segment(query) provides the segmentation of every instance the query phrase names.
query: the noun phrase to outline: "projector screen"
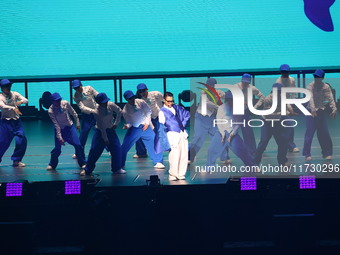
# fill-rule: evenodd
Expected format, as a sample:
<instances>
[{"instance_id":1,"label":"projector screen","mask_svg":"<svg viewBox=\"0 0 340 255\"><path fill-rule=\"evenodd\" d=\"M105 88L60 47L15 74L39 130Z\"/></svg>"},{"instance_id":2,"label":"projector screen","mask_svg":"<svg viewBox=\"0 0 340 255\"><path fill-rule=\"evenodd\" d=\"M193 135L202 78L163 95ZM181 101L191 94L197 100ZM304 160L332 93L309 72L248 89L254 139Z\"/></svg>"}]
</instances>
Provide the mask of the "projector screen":
<instances>
[{"instance_id":1,"label":"projector screen","mask_svg":"<svg viewBox=\"0 0 340 255\"><path fill-rule=\"evenodd\" d=\"M273 1L227 0L173 0L169 1L149 0L50 0L33 0L15 1L1 0L0 5L1 12L0 69L1 77L48 75L108 74L117 73L163 72L214 70L261 69L277 68L283 63L287 63L293 68L338 66L340 57L340 6L339 1L330 6L330 17L327 11L329 6L316 7L318 11L315 15L315 0ZM329 27L329 22L334 23L334 31L327 32L323 26ZM328 1L318 1L330 5ZM307 17L306 8L310 10ZM320 25L318 21L325 23Z\"/></svg>"}]
</instances>

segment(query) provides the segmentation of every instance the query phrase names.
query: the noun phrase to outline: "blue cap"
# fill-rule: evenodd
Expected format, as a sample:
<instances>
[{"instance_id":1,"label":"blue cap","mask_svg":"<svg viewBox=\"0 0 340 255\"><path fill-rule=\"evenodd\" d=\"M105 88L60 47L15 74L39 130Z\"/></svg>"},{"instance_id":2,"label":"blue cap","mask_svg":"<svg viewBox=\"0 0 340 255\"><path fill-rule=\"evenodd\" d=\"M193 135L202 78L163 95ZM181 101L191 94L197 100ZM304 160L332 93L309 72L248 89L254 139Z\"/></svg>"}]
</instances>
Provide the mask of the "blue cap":
<instances>
[{"instance_id":1,"label":"blue cap","mask_svg":"<svg viewBox=\"0 0 340 255\"><path fill-rule=\"evenodd\" d=\"M325 72L323 70L319 69L317 69L314 73L313 75L318 77L323 78L325 76Z\"/></svg>"},{"instance_id":2,"label":"blue cap","mask_svg":"<svg viewBox=\"0 0 340 255\"><path fill-rule=\"evenodd\" d=\"M76 87L82 86L82 84L80 80L73 80L72 83L72 87L74 88L78 88Z\"/></svg>"},{"instance_id":3,"label":"blue cap","mask_svg":"<svg viewBox=\"0 0 340 255\"><path fill-rule=\"evenodd\" d=\"M241 79L242 82L251 83L251 78L252 76L250 74L246 73L242 75L242 81Z\"/></svg>"},{"instance_id":4,"label":"blue cap","mask_svg":"<svg viewBox=\"0 0 340 255\"><path fill-rule=\"evenodd\" d=\"M147 89L147 88L146 84L142 83L139 83L137 86L137 90L143 90Z\"/></svg>"},{"instance_id":5,"label":"blue cap","mask_svg":"<svg viewBox=\"0 0 340 255\"><path fill-rule=\"evenodd\" d=\"M2 79L0 82L0 86L5 86L10 85L13 83L11 82L7 79Z\"/></svg>"},{"instance_id":6,"label":"blue cap","mask_svg":"<svg viewBox=\"0 0 340 255\"><path fill-rule=\"evenodd\" d=\"M107 97L106 93L99 93L95 98L96 103L101 104L102 104L107 102L111 99Z\"/></svg>"},{"instance_id":7,"label":"blue cap","mask_svg":"<svg viewBox=\"0 0 340 255\"><path fill-rule=\"evenodd\" d=\"M277 88L279 92L282 88L282 84L280 83L274 83L272 87L273 88Z\"/></svg>"},{"instance_id":8,"label":"blue cap","mask_svg":"<svg viewBox=\"0 0 340 255\"><path fill-rule=\"evenodd\" d=\"M229 99L233 99L233 97L231 91L227 91L225 94L225 100Z\"/></svg>"},{"instance_id":9,"label":"blue cap","mask_svg":"<svg viewBox=\"0 0 340 255\"><path fill-rule=\"evenodd\" d=\"M128 90L124 92L124 95L123 95L126 100L131 99L129 98L135 97L134 93L130 90Z\"/></svg>"},{"instance_id":10,"label":"blue cap","mask_svg":"<svg viewBox=\"0 0 340 255\"><path fill-rule=\"evenodd\" d=\"M59 93L56 92L52 94L50 98L51 98L52 101L57 101L62 99L62 98Z\"/></svg>"},{"instance_id":11,"label":"blue cap","mask_svg":"<svg viewBox=\"0 0 340 255\"><path fill-rule=\"evenodd\" d=\"M206 82L206 84L210 86L215 87L215 86L217 83L216 79L212 78L208 78Z\"/></svg>"},{"instance_id":12,"label":"blue cap","mask_svg":"<svg viewBox=\"0 0 340 255\"><path fill-rule=\"evenodd\" d=\"M287 64L282 64L280 67L280 71L287 72L291 71L290 70L290 66Z\"/></svg>"}]
</instances>

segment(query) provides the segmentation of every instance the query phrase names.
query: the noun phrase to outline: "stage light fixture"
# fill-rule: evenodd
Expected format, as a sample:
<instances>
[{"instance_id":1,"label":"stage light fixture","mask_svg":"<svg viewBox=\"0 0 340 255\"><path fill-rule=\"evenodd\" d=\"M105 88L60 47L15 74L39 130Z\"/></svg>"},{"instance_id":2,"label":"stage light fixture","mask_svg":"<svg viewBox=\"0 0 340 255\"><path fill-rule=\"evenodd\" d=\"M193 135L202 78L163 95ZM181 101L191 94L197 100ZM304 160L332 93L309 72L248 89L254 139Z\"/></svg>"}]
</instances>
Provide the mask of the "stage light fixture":
<instances>
[{"instance_id":1,"label":"stage light fixture","mask_svg":"<svg viewBox=\"0 0 340 255\"><path fill-rule=\"evenodd\" d=\"M300 189L316 189L316 177L312 175L308 176L300 176L299 179Z\"/></svg>"},{"instance_id":2,"label":"stage light fixture","mask_svg":"<svg viewBox=\"0 0 340 255\"><path fill-rule=\"evenodd\" d=\"M257 190L257 181L256 177L241 177L240 180L240 189L243 190Z\"/></svg>"},{"instance_id":3,"label":"stage light fixture","mask_svg":"<svg viewBox=\"0 0 340 255\"><path fill-rule=\"evenodd\" d=\"M146 180L147 185L151 187L154 187L162 185L160 184L160 180L158 176L159 175L151 175L149 180Z\"/></svg>"},{"instance_id":4,"label":"stage light fixture","mask_svg":"<svg viewBox=\"0 0 340 255\"><path fill-rule=\"evenodd\" d=\"M23 183L7 183L6 186L6 197L17 197L22 196L23 187Z\"/></svg>"},{"instance_id":5,"label":"stage light fixture","mask_svg":"<svg viewBox=\"0 0 340 255\"><path fill-rule=\"evenodd\" d=\"M73 181L65 181L65 195L70 195L81 194L81 181L77 180Z\"/></svg>"}]
</instances>

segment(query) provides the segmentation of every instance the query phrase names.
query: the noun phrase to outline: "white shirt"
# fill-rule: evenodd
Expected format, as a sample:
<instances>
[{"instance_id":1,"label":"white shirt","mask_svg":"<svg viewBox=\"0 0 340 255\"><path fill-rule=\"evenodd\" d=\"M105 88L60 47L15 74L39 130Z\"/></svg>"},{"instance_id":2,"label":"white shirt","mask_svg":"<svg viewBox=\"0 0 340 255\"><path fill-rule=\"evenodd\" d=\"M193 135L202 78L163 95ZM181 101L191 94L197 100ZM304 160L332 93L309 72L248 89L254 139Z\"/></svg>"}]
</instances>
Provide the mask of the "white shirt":
<instances>
[{"instance_id":1,"label":"white shirt","mask_svg":"<svg viewBox=\"0 0 340 255\"><path fill-rule=\"evenodd\" d=\"M197 109L197 113L202 114L203 116L201 107L202 105L202 95L204 95L204 93L207 97L207 116L209 116L209 117L214 114L216 114L217 110L219 106L213 102L209 95L206 95L206 92L202 91L201 90L200 102ZM218 90L216 90L222 101L223 101L225 96L225 92L222 92L224 91L216 89Z\"/></svg>"},{"instance_id":2,"label":"white shirt","mask_svg":"<svg viewBox=\"0 0 340 255\"><path fill-rule=\"evenodd\" d=\"M282 76L280 77L276 80L276 83L278 83L282 84L283 87L291 87L295 88L296 87L295 80L293 77L289 76L288 78L283 78ZM291 98L296 98L296 94L294 93L288 93L287 99L288 98L293 99Z\"/></svg>"},{"instance_id":3,"label":"white shirt","mask_svg":"<svg viewBox=\"0 0 340 255\"><path fill-rule=\"evenodd\" d=\"M140 98L142 99L147 103L150 108L152 112L151 116L153 120L154 119L158 117L158 114L160 110L163 106L162 102L163 98L163 94L161 92L155 91L150 91L152 92L148 92L148 94L147 98Z\"/></svg>"},{"instance_id":4,"label":"white shirt","mask_svg":"<svg viewBox=\"0 0 340 255\"><path fill-rule=\"evenodd\" d=\"M73 126L73 122L70 117L71 114L73 118L76 122L76 126L80 126L80 125L77 113L75 111L72 107L66 100L62 100L60 106L61 107L55 107L54 108L53 103L48 110L48 113L55 127L56 131L57 138L62 141L61 129L65 128L67 126Z\"/></svg>"},{"instance_id":5,"label":"white shirt","mask_svg":"<svg viewBox=\"0 0 340 255\"><path fill-rule=\"evenodd\" d=\"M242 91L244 95L244 101L245 99L244 105L245 103L245 109L248 109L248 88L249 87L251 88L252 92L253 95L257 96L259 100L258 101L255 105L254 108L257 109L261 106L264 100L264 95L254 86L249 84L249 85L247 88L243 89L242 84L242 82L235 84L235 86L238 86Z\"/></svg>"},{"instance_id":6,"label":"white shirt","mask_svg":"<svg viewBox=\"0 0 340 255\"><path fill-rule=\"evenodd\" d=\"M126 103L123 109L122 113L128 127L130 128L131 126L135 127L139 127L142 123L143 125L147 124L150 125L151 123L151 110L150 108L144 100L140 99L135 99L135 101L134 105L130 105L129 103Z\"/></svg>"},{"instance_id":7,"label":"white shirt","mask_svg":"<svg viewBox=\"0 0 340 255\"><path fill-rule=\"evenodd\" d=\"M332 110L336 112L337 110L336 106L330 86L327 84L322 82L320 85L316 85L314 81L308 85L307 88L312 94L312 96L309 102L308 106L311 110L312 111L316 111L319 109L325 109L325 104L329 102L329 104Z\"/></svg>"},{"instance_id":8,"label":"white shirt","mask_svg":"<svg viewBox=\"0 0 340 255\"><path fill-rule=\"evenodd\" d=\"M84 86L83 88L82 86L83 92L81 93L75 92L74 97L73 95L74 100L77 104L80 109L83 105L92 109L95 109L96 107L95 97L98 95L98 92L90 86Z\"/></svg>"},{"instance_id":9,"label":"white shirt","mask_svg":"<svg viewBox=\"0 0 340 255\"><path fill-rule=\"evenodd\" d=\"M180 133L173 131L168 131L167 134L168 141L170 145L171 148L176 148L178 145L182 136L186 139L188 136L188 135L185 129L184 131L180 131ZM159 123L164 124L165 124L166 120L165 116L163 112L164 111L159 111L159 116L158 114L159 119ZM165 105L164 106L164 107L171 111L175 116L176 114L176 112L174 108L173 107L169 107Z\"/></svg>"},{"instance_id":10,"label":"white shirt","mask_svg":"<svg viewBox=\"0 0 340 255\"><path fill-rule=\"evenodd\" d=\"M104 141L108 141L106 130L112 128L113 125L117 125L119 124L121 119L122 111L117 105L112 102L108 102L107 107L108 108L99 107L101 106L97 105L96 104L95 109L92 109L83 105L81 107L81 111L87 114L93 114L96 121L96 128L100 130ZM113 113L116 113L116 118L114 118Z\"/></svg>"},{"instance_id":11,"label":"white shirt","mask_svg":"<svg viewBox=\"0 0 340 255\"><path fill-rule=\"evenodd\" d=\"M2 112L1 113L1 119L5 119L8 120L12 119L16 120L19 119L20 116L13 110L16 108L18 108L19 107L15 104L20 101L23 103L21 104L27 104L28 102L28 100L20 94L18 92L12 91L11 91L9 95L10 96L8 96L3 93L0 94L0 108Z\"/></svg>"}]
</instances>

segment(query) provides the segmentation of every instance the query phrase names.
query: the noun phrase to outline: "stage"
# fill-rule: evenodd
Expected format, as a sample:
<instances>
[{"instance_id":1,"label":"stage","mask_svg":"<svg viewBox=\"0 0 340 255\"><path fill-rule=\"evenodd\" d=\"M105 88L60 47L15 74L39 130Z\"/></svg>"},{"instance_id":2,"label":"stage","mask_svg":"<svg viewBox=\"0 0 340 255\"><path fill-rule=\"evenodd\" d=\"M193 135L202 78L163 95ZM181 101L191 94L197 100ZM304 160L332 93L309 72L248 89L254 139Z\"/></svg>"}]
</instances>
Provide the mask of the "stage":
<instances>
[{"instance_id":1,"label":"stage","mask_svg":"<svg viewBox=\"0 0 340 255\"><path fill-rule=\"evenodd\" d=\"M36 182L74 180L85 180L92 177L79 176L80 170L76 160L72 159L74 152L73 147L68 144L62 147L62 153L59 158L59 163L55 171L47 171L46 168L50 159L50 152L54 146L54 133L52 124L50 120L32 120L28 119L23 121L23 123L28 143L26 154L23 161L27 166L22 168L12 166L12 161L9 159L14 148L14 140L6 152L0 165L0 182L15 182L19 180L27 180L29 183ZM207 138L205 143L198 154L194 163L188 166L188 171L186 176L186 180L168 181L168 152L163 153L165 169L155 169L150 158L143 158L137 159L133 158L135 151L134 145L130 150L127 157L126 169L127 173L122 175L112 174L110 166L110 156L108 152L104 151L97 163L93 174L93 178L98 179L97 187L130 186L137 186L146 185L151 175L158 175L161 185L168 185L209 184L225 184L230 177L243 176L241 173L235 173L226 170L229 167L218 160L216 163L226 171L207 172L205 168L207 151L209 146L209 138ZM298 178L303 175L315 175L319 178L336 178L340 177L340 173L333 172L331 176L323 171L314 170L310 167L306 170L306 164L325 166L328 164L339 165L340 161L340 136L338 136L337 128L340 123L339 118L335 120L328 119L329 127L333 142L333 160L326 160L322 158L320 147L315 134L312 146L312 154L313 160L307 163L302 153L304 138L304 116L298 116L299 126L295 128L295 142L300 151L297 153L288 152L287 156L290 163L296 166L295 171L292 170L285 173L276 172L272 173L267 172L257 176L260 178L270 178L274 177L281 178ZM276 160L277 146L273 137L272 138L263 156L262 165L267 166L277 166L277 158ZM230 151L230 155L232 162L232 166L238 168L244 164ZM122 143L126 131L122 129L122 122L117 129L117 133ZM87 157L91 144L92 133L91 131L85 149L85 154ZM254 132L258 144L260 135L260 128L254 128ZM189 129L189 142L193 134Z\"/></svg>"},{"instance_id":2,"label":"stage","mask_svg":"<svg viewBox=\"0 0 340 255\"><path fill-rule=\"evenodd\" d=\"M188 167L186 180L169 182L167 153L163 153L165 169L155 170L149 158L135 159L131 156L136 153L133 147L129 153L126 168L127 174L112 174L110 170L110 155L105 151L99 160L92 177L81 176L76 160L72 159L73 147L69 145L63 147L56 171L46 171L53 145L53 127L49 120L23 120L28 143L27 151L23 161L27 166L23 168L12 167L10 157L13 150L13 144L4 156L0 168L1 218L0 227L6 254L187 254L247 254L251 253L272 254L303 253L318 254L338 254L340 247L340 236L337 230L340 228L339 213L340 186L337 178L328 179L322 174L306 172L289 175L267 175L257 177L256 190L241 190L240 177L225 173L198 172L196 167L204 164L209 143L208 138L194 163ZM340 140L336 131L338 120L329 122L334 148L333 160L327 163L338 164L340 156ZM5 183L23 183L22 197L5 197ZM276 164L276 156L277 146L272 138L262 160L268 164ZM301 189L298 178L311 175L316 176L314 188ZM78 194L65 195L65 181L77 181L81 187ZM318 143L315 136L312 151L314 164L324 164ZM304 158L301 153L288 153L289 161L295 164L304 164ZM295 141L302 150L304 130L297 127L295 135ZM153 174L159 176L159 184L147 182ZM122 142L125 132L119 125L117 132ZM243 164L231 154L233 165L239 166ZM90 136L85 149L87 155L90 146ZM259 129L255 129L255 136L259 138ZM16 246L18 240L22 243Z\"/></svg>"}]
</instances>

